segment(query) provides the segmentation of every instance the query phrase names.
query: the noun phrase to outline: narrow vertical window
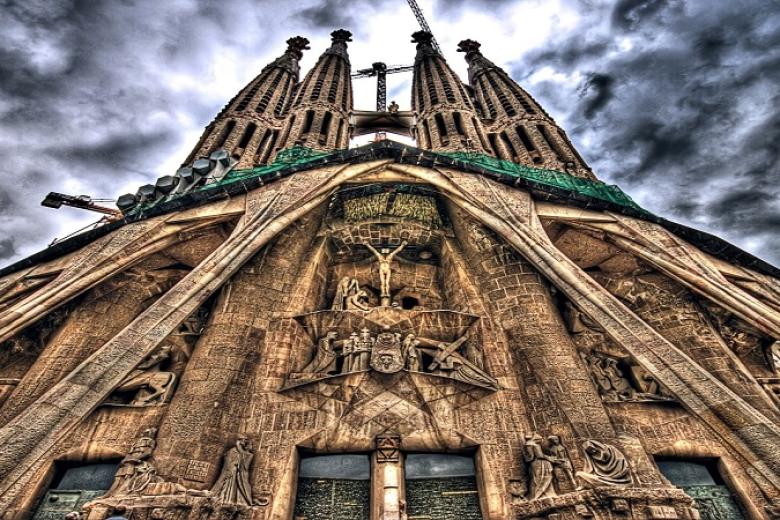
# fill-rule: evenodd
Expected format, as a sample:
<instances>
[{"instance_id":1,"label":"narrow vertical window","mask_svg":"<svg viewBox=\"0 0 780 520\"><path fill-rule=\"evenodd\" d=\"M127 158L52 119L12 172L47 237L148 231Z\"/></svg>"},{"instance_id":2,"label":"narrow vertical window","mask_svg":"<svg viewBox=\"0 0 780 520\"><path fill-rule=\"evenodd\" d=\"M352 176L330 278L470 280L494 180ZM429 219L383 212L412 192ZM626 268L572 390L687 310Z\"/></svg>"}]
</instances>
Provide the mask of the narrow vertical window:
<instances>
[{"instance_id":1,"label":"narrow vertical window","mask_svg":"<svg viewBox=\"0 0 780 520\"><path fill-rule=\"evenodd\" d=\"M245 149L249 143L256 130L257 126L255 123L249 123L238 145L238 149Z\"/></svg>"},{"instance_id":2,"label":"narrow vertical window","mask_svg":"<svg viewBox=\"0 0 780 520\"><path fill-rule=\"evenodd\" d=\"M332 112L326 112L323 117L320 129L320 136L319 140L320 144L326 144L329 133L332 119Z\"/></svg>"},{"instance_id":3,"label":"narrow vertical window","mask_svg":"<svg viewBox=\"0 0 780 520\"><path fill-rule=\"evenodd\" d=\"M442 114L438 113L434 117L435 123L439 134L442 138L447 137L448 133Z\"/></svg>"},{"instance_id":4,"label":"narrow vertical window","mask_svg":"<svg viewBox=\"0 0 780 520\"><path fill-rule=\"evenodd\" d=\"M428 148L432 147L432 139L428 123L427 121L423 121L424 136L426 140L425 146L430 147Z\"/></svg>"},{"instance_id":5,"label":"narrow vertical window","mask_svg":"<svg viewBox=\"0 0 780 520\"><path fill-rule=\"evenodd\" d=\"M314 117L314 111L310 110L306 112L306 116L302 130L302 134L307 134L311 131L313 123Z\"/></svg>"},{"instance_id":6,"label":"narrow vertical window","mask_svg":"<svg viewBox=\"0 0 780 520\"><path fill-rule=\"evenodd\" d=\"M516 129L517 134L523 145L529 153L535 151L536 151L536 147L533 143L525 128L521 126L517 126Z\"/></svg>"},{"instance_id":7,"label":"narrow vertical window","mask_svg":"<svg viewBox=\"0 0 780 520\"><path fill-rule=\"evenodd\" d=\"M212 150L213 151L222 147L225 143L233 131L236 124L235 120L229 120L225 126L218 140L215 144Z\"/></svg>"},{"instance_id":8,"label":"narrow vertical window","mask_svg":"<svg viewBox=\"0 0 780 520\"><path fill-rule=\"evenodd\" d=\"M507 136L506 132L501 132L500 137L502 141L511 155L513 160L518 160L518 154L516 149L511 140Z\"/></svg>"},{"instance_id":9,"label":"narrow vertical window","mask_svg":"<svg viewBox=\"0 0 780 520\"><path fill-rule=\"evenodd\" d=\"M340 118L338 126L336 137L335 144L337 148L346 148L349 146L343 146L341 145L343 129L344 125L344 120Z\"/></svg>"},{"instance_id":10,"label":"narrow vertical window","mask_svg":"<svg viewBox=\"0 0 780 520\"><path fill-rule=\"evenodd\" d=\"M459 112L454 112L453 115L454 122L455 128L458 134L462 136L466 135L463 125L461 115Z\"/></svg>"}]
</instances>

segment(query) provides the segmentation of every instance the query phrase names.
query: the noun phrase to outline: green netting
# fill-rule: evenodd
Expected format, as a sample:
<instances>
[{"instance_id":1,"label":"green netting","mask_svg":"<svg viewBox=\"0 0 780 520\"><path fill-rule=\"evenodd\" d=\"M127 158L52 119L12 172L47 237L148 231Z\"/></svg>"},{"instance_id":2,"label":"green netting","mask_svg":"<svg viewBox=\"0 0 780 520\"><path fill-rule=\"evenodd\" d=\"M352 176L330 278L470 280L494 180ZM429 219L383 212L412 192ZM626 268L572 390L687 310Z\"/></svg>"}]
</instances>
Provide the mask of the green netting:
<instances>
[{"instance_id":1,"label":"green netting","mask_svg":"<svg viewBox=\"0 0 780 520\"><path fill-rule=\"evenodd\" d=\"M600 181L588 180L555 170L534 168L498 159L485 155L469 152L438 152L437 155L468 164L472 164L493 172L515 178L522 178L537 184L556 187L637 210L643 211L636 203L617 186L606 184ZM232 170L223 178L218 181L204 184L192 191L202 191L252 178L273 176L276 172L295 166L304 165L315 160L337 153L342 150L330 152L317 150L296 145L278 153L273 163L249 169ZM143 210L180 196L178 193L166 197L162 197L151 203L141 205L132 212Z\"/></svg>"},{"instance_id":2,"label":"green netting","mask_svg":"<svg viewBox=\"0 0 780 520\"><path fill-rule=\"evenodd\" d=\"M232 183L246 178L261 177L267 176L283 169L304 164L331 154L333 152L326 152L300 146L297 145L290 148L280 151L277 155L273 163L249 169L244 169L232 170L220 181L202 185L197 190L209 189L213 187Z\"/></svg>"},{"instance_id":3,"label":"green netting","mask_svg":"<svg viewBox=\"0 0 780 520\"><path fill-rule=\"evenodd\" d=\"M567 173L554 170L534 168L499 159L482 154L467 152L441 152L437 154L460 161L477 165L485 169L516 178L522 178L536 183L570 190L581 194L638 210L643 210L637 204L616 185L609 185L602 182L576 177Z\"/></svg>"}]
</instances>

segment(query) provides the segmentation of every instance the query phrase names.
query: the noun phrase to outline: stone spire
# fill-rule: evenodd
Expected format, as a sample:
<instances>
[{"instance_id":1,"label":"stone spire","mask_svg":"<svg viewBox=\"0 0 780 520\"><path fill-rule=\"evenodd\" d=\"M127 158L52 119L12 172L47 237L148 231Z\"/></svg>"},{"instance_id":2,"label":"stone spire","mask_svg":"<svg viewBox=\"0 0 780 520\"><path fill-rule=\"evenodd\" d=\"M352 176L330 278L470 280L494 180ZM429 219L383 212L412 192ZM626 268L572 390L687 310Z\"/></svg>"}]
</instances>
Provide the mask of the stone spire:
<instances>
[{"instance_id":1,"label":"stone spire","mask_svg":"<svg viewBox=\"0 0 780 520\"><path fill-rule=\"evenodd\" d=\"M299 62L310 41L303 37L297 36L287 40L287 51L267 66L245 87L231 100L207 127L185 163L188 164L200 157L205 157L217 149L225 149L234 159L238 160L237 168L250 168L268 161L275 146L296 85L299 80Z\"/></svg>"},{"instance_id":2,"label":"stone spire","mask_svg":"<svg viewBox=\"0 0 780 520\"><path fill-rule=\"evenodd\" d=\"M349 118L352 108L351 68L347 50L347 42L351 41L351 32L341 29L331 33L332 44L322 55L297 90L283 135L276 150L290 147L296 144L316 149L325 150L348 148L350 134L349 125Z\"/></svg>"},{"instance_id":3,"label":"stone spire","mask_svg":"<svg viewBox=\"0 0 780 520\"><path fill-rule=\"evenodd\" d=\"M412 91L412 108L417 114L417 124L416 129L418 145L422 148L439 151L472 151L482 153L490 153L483 128L474 105L461 81L449 67L444 59L435 49L432 44L432 36L429 32L419 31L412 35L413 41L417 44Z\"/></svg>"},{"instance_id":4,"label":"stone spire","mask_svg":"<svg viewBox=\"0 0 780 520\"><path fill-rule=\"evenodd\" d=\"M473 90L476 104L488 133L488 140L492 154L499 158L534 167L560 170L583 178L596 179L591 170L576 150L564 132L536 101L509 76L505 71L483 56L480 50L481 43L471 40L464 40L459 43L459 52L464 52L468 67L469 83Z\"/></svg>"}]
</instances>

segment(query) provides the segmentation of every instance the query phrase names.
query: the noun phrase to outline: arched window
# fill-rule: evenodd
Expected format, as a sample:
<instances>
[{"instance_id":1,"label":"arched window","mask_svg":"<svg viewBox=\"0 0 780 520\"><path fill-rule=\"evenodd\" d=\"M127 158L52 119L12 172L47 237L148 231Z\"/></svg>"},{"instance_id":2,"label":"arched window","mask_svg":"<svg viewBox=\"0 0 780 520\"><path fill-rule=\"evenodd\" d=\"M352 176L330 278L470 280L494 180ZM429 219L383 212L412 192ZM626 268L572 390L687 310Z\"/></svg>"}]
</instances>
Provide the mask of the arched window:
<instances>
[{"instance_id":1,"label":"arched window","mask_svg":"<svg viewBox=\"0 0 780 520\"><path fill-rule=\"evenodd\" d=\"M311 131L315 114L313 110L308 110L306 114L301 134L307 134Z\"/></svg>"},{"instance_id":2,"label":"arched window","mask_svg":"<svg viewBox=\"0 0 780 520\"><path fill-rule=\"evenodd\" d=\"M320 128L320 132L319 144L326 144L328 137L332 120L332 116L331 112L326 112L323 117L322 122Z\"/></svg>"},{"instance_id":3,"label":"arched window","mask_svg":"<svg viewBox=\"0 0 780 520\"><path fill-rule=\"evenodd\" d=\"M434 119L436 126L437 130L443 142L448 135L447 128L442 114L438 113L434 115Z\"/></svg>"}]
</instances>

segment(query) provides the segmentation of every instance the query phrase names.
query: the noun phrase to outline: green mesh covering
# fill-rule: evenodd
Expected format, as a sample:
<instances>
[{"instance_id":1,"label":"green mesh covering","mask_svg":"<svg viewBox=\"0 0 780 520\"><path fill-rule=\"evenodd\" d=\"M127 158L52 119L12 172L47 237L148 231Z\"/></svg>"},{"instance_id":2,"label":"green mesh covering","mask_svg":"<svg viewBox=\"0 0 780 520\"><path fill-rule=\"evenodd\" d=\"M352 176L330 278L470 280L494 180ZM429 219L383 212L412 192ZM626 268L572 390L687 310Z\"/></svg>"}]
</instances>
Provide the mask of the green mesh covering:
<instances>
[{"instance_id":1,"label":"green mesh covering","mask_svg":"<svg viewBox=\"0 0 780 520\"><path fill-rule=\"evenodd\" d=\"M635 202L618 187L597 181L580 178L566 173L554 170L534 168L498 159L485 155L468 152L441 152L434 154L467 164L474 165L486 170L517 179L521 178L537 184L560 188L636 210L643 211ZM194 192L208 190L253 178L271 177L279 171L295 166L300 166L319 159L347 151L346 150L322 151L296 145L278 153L273 163L249 169L230 170L226 176L218 181L204 184L192 190ZM151 203L140 205L130 212L133 213L144 210L180 196L178 193L166 197L162 197Z\"/></svg>"},{"instance_id":2,"label":"green mesh covering","mask_svg":"<svg viewBox=\"0 0 780 520\"><path fill-rule=\"evenodd\" d=\"M274 162L268 165L264 165L249 169L242 169L232 170L220 181L200 186L199 190L209 189L216 186L219 186L247 178L258 177L264 177L283 169L304 164L331 154L333 152L325 152L296 145L290 148L280 151L275 158Z\"/></svg>"},{"instance_id":3,"label":"green mesh covering","mask_svg":"<svg viewBox=\"0 0 780 520\"><path fill-rule=\"evenodd\" d=\"M580 178L566 173L555 170L533 168L481 154L468 152L440 152L437 154L463 162L477 165L485 169L516 178L522 178L540 184L561 188L572 191L591 197L611 202L623 206L630 207L637 210L642 210L637 204L616 185L609 185L602 182Z\"/></svg>"}]
</instances>

